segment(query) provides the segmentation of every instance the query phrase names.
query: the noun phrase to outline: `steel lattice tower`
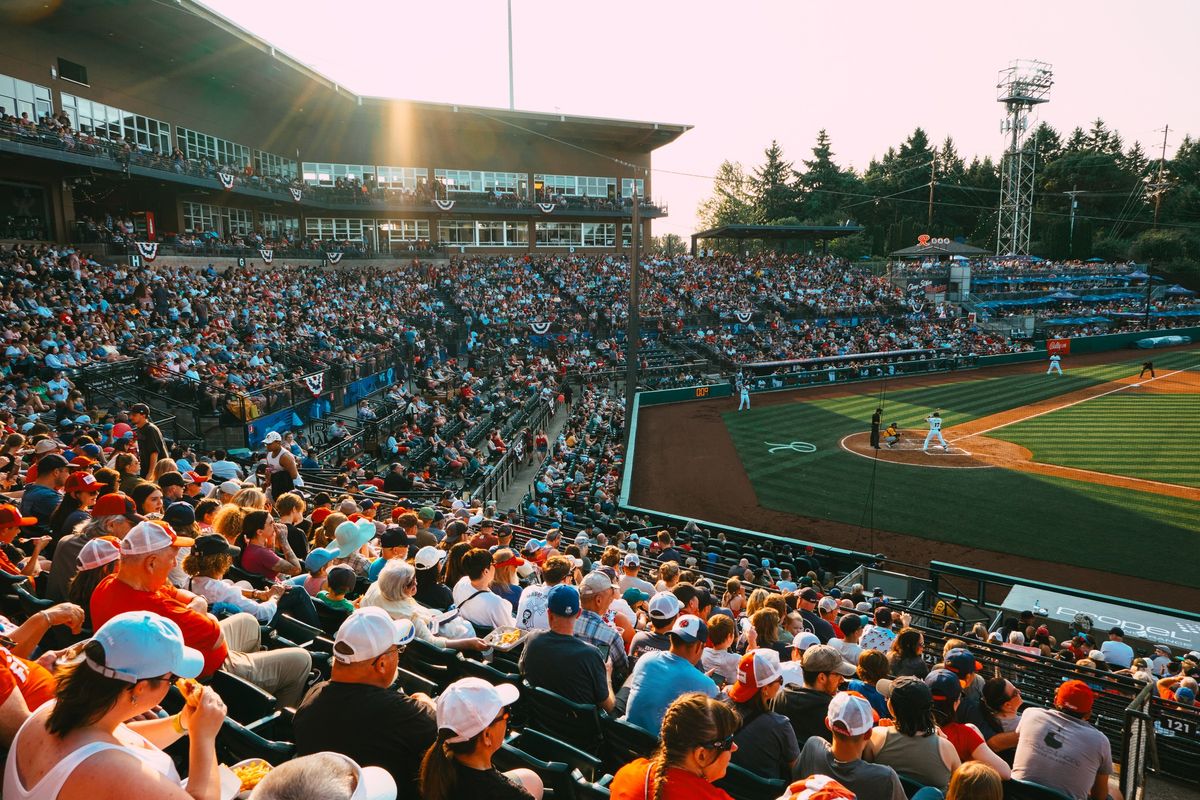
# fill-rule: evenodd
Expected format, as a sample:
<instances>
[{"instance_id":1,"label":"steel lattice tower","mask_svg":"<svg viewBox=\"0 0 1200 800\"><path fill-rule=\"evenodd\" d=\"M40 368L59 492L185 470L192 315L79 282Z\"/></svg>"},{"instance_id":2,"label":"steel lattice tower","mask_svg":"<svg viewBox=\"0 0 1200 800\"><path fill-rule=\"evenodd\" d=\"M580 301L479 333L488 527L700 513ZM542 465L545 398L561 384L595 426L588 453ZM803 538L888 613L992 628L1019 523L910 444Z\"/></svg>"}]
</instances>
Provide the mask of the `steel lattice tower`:
<instances>
[{"instance_id":1,"label":"steel lattice tower","mask_svg":"<svg viewBox=\"0 0 1200 800\"><path fill-rule=\"evenodd\" d=\"M997 101L1006 104L1007 115L1001 126L1001 132L1010 138L1001 166L1001 189L996 254L1028 255L1030 246L1036 155L1036 142L1031 143L1027 136L1029 115L1034 106L1049 101L1049 94L1053 81L1051 65L1042 61L1017 59L998 73Z\"/></svg>"}]
</instances>

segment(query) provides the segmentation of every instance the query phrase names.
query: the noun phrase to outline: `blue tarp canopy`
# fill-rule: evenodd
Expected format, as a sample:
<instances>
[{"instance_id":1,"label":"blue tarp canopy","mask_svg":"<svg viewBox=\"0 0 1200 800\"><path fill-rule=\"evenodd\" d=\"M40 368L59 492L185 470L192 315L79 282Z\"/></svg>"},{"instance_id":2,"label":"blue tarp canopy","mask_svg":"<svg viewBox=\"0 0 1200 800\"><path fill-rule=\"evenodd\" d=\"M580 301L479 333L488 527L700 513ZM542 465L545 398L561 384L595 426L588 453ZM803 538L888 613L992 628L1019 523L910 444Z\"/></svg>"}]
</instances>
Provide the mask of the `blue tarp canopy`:
<instances>
[{"instance_id":1,"label":"blue tarp canopy","mask_svg":"<svg viewBox=\"0 0 1200 800\"><path fill-rule=\"evenodd\" d=\"M1058 291L1048 296L1049 299L1058 300L1077 300L1081 297L1068 291Z\"/></svg>"},{"instance_id":2,"label":"blue tarp canopy","mask_svg":"<svg viewBox=\"0 0 1200 800\"><path fill-rule=\"evenodd\" d=\"M1089 316L1085 317L1054 318L1045 320L1043 324L1047 326L1078 325L1091 324L1108 324L1111 320L1102 316Z\"/></svg>"},{"instance_id":3,"label":"blue tarp canopy","mask_svg":"<svg viewBox=\"0 0 1200 800\"><path fill-rule=\"evenodd\" d=\"M1166 290L1166 294L1178 296L1192 296L1197 293L1178 284L1176 284Z\"/></svg>"}]
</instances>

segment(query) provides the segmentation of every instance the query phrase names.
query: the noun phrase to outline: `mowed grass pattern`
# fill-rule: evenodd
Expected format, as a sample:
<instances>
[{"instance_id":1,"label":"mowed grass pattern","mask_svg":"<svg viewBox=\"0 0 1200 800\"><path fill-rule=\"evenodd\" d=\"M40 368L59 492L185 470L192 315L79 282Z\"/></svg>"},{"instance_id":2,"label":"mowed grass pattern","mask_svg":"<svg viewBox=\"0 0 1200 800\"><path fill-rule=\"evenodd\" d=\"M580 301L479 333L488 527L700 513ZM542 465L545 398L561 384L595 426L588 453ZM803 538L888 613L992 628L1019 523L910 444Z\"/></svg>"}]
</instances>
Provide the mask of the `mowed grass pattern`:
<instances>
[{"instance_id":1,"label":"mowed grass pattern","mask_svg":"<svg viewBox=\"0 0 1200 800\"><path fill-rule=\"evenodd\" d=\"M803 392L793 394L794 402L722 415L762 506L802 515L879 528L922 537L1199 587L1200 576L1185 559L1145 559L1147 543L1157 552L1196 552L1200 544L1200 503L1114 487L999 469L969 470L934 469L879 462L842 451L838 442L847 434L866 430L879 399L877 384L863 384L861 393L839 398L805 402ZM1062 377L1044 375L1038 364L1030 364L1031 374L978 379L933 386L888 389L884 397L884 422L896 421L906 428L923 428L923 418L934 408L940 409L948 426L1136 373L1141 361L1124 359L1119 362L1072 370ZM799 440L816 445L816 453L804 454L786 450L771 454L765 442L786 443ZM1197 352L1167 354L1154 362L1167 370L1196 362Z\"/></svg>"},{"instance_id":2,"label":"mowed grass pattern","mask_svg":"<svg viewBox=\"0 0 1200 800\"><path fill-rule=\"evenodd\" d=\"M1196 432L1200 426L1200 395L1183 394L1139 395L1131 389L1047 414L997 430L990 435L1025 446L1037 461L1200 488L1200 460L1197 456Z\"/></svg>"}]
</instances>

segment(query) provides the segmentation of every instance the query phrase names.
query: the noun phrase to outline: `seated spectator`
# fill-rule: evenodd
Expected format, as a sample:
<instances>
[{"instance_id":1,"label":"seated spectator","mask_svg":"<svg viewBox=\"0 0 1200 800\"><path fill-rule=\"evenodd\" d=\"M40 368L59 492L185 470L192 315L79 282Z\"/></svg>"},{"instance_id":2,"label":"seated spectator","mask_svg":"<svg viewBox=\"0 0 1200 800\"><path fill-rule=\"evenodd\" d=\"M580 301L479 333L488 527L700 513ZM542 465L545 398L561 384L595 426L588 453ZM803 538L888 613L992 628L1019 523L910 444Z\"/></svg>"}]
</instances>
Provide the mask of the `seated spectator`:
<instances>
[{"instance_id":1,"label":"seated spectator","mask_svg":"<svg viewBox=\"0 0 1200 800\"><path fill-rule=\"evenodd\" d=\"M961 762L966 763L973 760L987 764L1000 774L1005 781L1010 777L1010 766L993 752L975 727L956 721L956 711L962 697L962 689L958 676L949 670L935 669L926 676L925 681L932 693L934 717L939 730L954 746Z\"/></svg>"},{"instance_id":2,"label":"seated spectator","mask_svg":"<svg viewBox=\"0 0 1200 800\"><path fill-rule=\"evenodd\" d=\"M236 552L220 534L208 534L197 537L183 564L183 569L190 576L184 588L203 597L211 608L223 603L236 612L251 613L260 623L269 624L279 613L286 613L310 625L319 626L319 620L309 597L302 588L276 584L265 590L255 590L246 583L235 584L224 577L233 562Z\"/></svg>"},{"instance_id":3,"label":"seated spectator","mask_svg":"<svg viewBox=\"0 0 1200 800\"><path fill-rule=\"evenodd\" d=\"M615 623L610 624L606 616L616 596L618 587L610 575L598 570L586 575L578 586L582 607L582 611L575 627L575 635L585 642L595 645L612 667L613 683L620 685L628 673L628 661L623 638Z\"/></svg>"},{"instance_id":4,"label":"seated spectator","mask_svg":"<svg viewBox=\"0 0 1200 800\"><path fill-rule=\"evenodd\" d=\"M49 522L49 532L55 543L74 532L75 527L91 518L90 510L98 498L101 485L91 472L78 471L71 473L64 487L63 499L51 516Z\"/></svg>"},{"instance_id":5,"label":"seated spectator","mask_svg":"<svg viewBox=\"0 0 1200 800\"><path fill-rule=\"evenodd\" d=\"M379 574L387 562L394 559L403 560L407 558L410 545L410 541L403 528L397 525L391 525L386 527L380 535L380 556L372 562L367 576L370 581L376 581Z\"/></svg>"},{"instance_id":6,"label":"seated spectator","mask_svg":"<svg viewBox=\"0 0 1200 800\"><path fill-rule=\"evenodd\" d=\"M804 652L801 663L804 681L804 686L786 686L776 700L775 710L789 719L799 742L815 736L830 740L831 734L825 722L830 701L838 692L844 678L854 674L854 669L842 659L840 652L830 646L818 644L810 647Z\"/></svg>"},{"instance_id":7,"label":"seated spectator","mask_svg":"<svg viewBox=\"0 0 1200 800\"><path fill-rule=\"evenodd\" d=\"M519 659L521 675L533 686L547 689L575 703L597 706L606 712L611 711L615 703L610 682L611 662L604 659L596 647L580 640L574 634L575 625L581 611L579 591L574 587L566 584L558 584L547 595L548 630L535 632L526 642Z\"/></svg>"},{"instance_id":8,"label":"seated spectator","mask_svg":"<svg viewBox=\"0 0 1200 800\"><path fill-rule=\"evenodd\" d=\"M296 711L293 725L297 756L333 750L366 767L382 767L392 776L403 798L416 797L421 757L437 738L433 701L423 694L407 695L401 690L391 688L396 679L401 655L416 634L412 623L405 620L394 621L382 609L366 608L353 612L336 632L330 680L313 685Z\"/></svg>"},{"instance_id":9,"label":"seated spectator","mask_svg":"<svg viewBox=\"0 0 1200 800\"><path fill-rule=\"evenodd\" d=\"M449 609L454 603L452 589L441 581L441 568L448 555L447 551L430 545L420 547L414 560L416 570L417 588L415 599L423 605L441 610Z\"/></svg>"},{"instance_id":10,"label":"seated spectator","mask_svg":"<svg viewBox=\"0 0 1200 800\"><path fill-rule=\"evenodd\" d=\"M681 610L680 602L672 592L657 592L648 601L648 614L651 630L647 631L640 631L633 636L629 648L629 658L635 661L647 652L666 651L671 647L669 633Z\"/></svg>"},{"instance_id":11,"label":"seated spectator","mask_svg":"<svg viewBox=\"0 0 1200 800\"><path fill-rule=\"evenodd\" d=\"M879 800L907 800L904 788L895 770L891 766L870 763L862 758L875 725L873 707L861 696L854 692L840 692L832 698L827 710L826 723L831 733L831 741L819 736L810 736L801 749L797 770L799 775L824 775L833 778L860 798L871 798Z\"/></svg>"},{"instance_id":12,"label":"seated spectator","mask_svg":"<svg viewBox=\"0 0 1200 800\"><path fill-rule=\"evenodd\" d=\"M327 751L293 758L273 768L249 794L250 800L397 800L398 784L387 771L377 766L362 767L340 753Z\"/></svg>"},{"instance_id":13,"label":"seated spectator","mask_svg":"<svg viewBox=\"0 0 1200 800\"><path fill-rule=\"evenodd\" d=\"M310 653L300 648L283 648L261 652L260 627L256 617L239 612L218 622L207 612L207 601L193 593L170 586L166 577L175 563L177 548L193 546L194 541L178 537L158 523L147 521L138 524L122 539L120 566L117 572L104 578L93 592L90 607L93 624L100 626L122 612L135 610L152 611L178 624L189 647L194 646L204 657L203 675L210 675L219 668L223 668L277 696L281 705L292 706L299 702L311 665Z\"/></svg>"},{"instance_id":14,"label":"seated spectator","mask_svg":"<svg viewBox=\"0 0 1200 800\"><path fill-rule=\"evenodd\" d=\"M62 499L62 491L72 472L72 467L62 455L53 452L41 457L36 463L37 471L35 480L31 483L27 483L20 501L20 514L25 517L34 517L41 533L50 534L50 519Z\"/></svg>"},{"instance_id":15,"label":"seated spectator","mask_svg":"<svg viewBox=\"0 0 1200 800\"><path fill-rule=\"evenodd\" d=\"M640 758L620 768L610 784L610 797L614 800L682 800L689 797L698 800L731 800L726 792L711 784L724 778L736 746L734 741L741 722L736 711L724 703L699 692L690 692L677 697L663 713L659 745L651 759ZM649 654L646 659L655 658L655 654Z\"/></svg>"},{"instance_id":16,"label":"seated spectator","mask_svg":"<svg viewBox=\"0 0 1200 800\"><path fill-rule=\"evenodd\" d=\"M964 763L953 775L946 794L946 800L1003 800L1004 792L1004 779L995 769L980 761L970 761Z\"/></svg>"},{"instance_id":17,"label":"seated spectator","mask_svg":"<svg viewBox=\"0 0 1200 800\"><path fill-rule=\"evenodd\" d=\"M38 536L31 539L33 554L27 557L12 544L23 528L31 528L39 524L36 517L23 515L15 505L3 504L0 508L0 570L13 575L25 575L32 578L37 576L42 571L40 552L53 541L49 535Z\"/></svg>"},{"instance_id":18,"label":"seated spectator","mask_svg":"<svg viewBox=\"0 0 1200 800\"><path fill-rule=\"evenodd\" d=\"M57 701L36 710L14 739L4 780L4 794L10 798L51 796L60 800L90 800L105 795L185 800L220 797L215 738L225 717L225 705L211 688L197 687L179 714L165 719L131 721L159 707L175 676L193 678L204 669L204 655L186 646L180 628L171 621L142 610L114 615L102 625L76 658L60 672ZM162 750L186 734L190 737L188 789L184 790L172 759Z\"/></svg>"},{"instance_id":19,"label":"seated spectator","mask_svg":"<svg viewBox=\"0 0 1200 800\"><path fill-rule=\"evenodd\" d=\"M859 693L869 701L877 714L883 719L891 719L891 713L887 706L887 700L877 687L877 683L889 677L889 667L887 658L881 651L873 650L862 650L859 656L855 676L847 682L847 689Z\"/></svg>"},{"instance_id":20,"label":"seated spectator","mask_svg":"<svg viewBox=\"0 0 1200 800\"><path fill-rule=\"evenodd\" d=\"M388 562L380 573L379 579L369 587L359 604L361 608L374 607L384 609L393 619L410 621L414 625L416 637L437 646L459 650L481 651L487 649L487 644L481 639L472 635L465 638L450 638L444 635L436 635L431 632L437 613L418 602L415 598L417 587L416 570L413 565L399 559Z\"/></svg>"},{"instance_id":21,"label":"seated spectator","mask_svg":"<svg viewBox=\"0 0 1200 800\"><path fill-rule=\"evenodd\" d=\"M636 588L652 597L655 593L654 585L638 576L640 565L640 557L635 553L627 553L621 561L622 573L619 583L623 591L632 588Z\"/></svg>"},{"instance_id":22,"label":"seated spectator","mask_svg":"<svg viewBox=\"0 0 1200 800\"><path fill-rule=\"evenodd\" d=\"M857 665L859 656L863 651L858 643L863 631L862 620L858 614L852 613L843 616L838 622L838 627L842 632L842 636L831 639L828 644L839 650L846 661L852 665Z\"/></svg>"},{"instance_id":23,"label":"seated spectator","mask_svg":"<svg viewBox=\"0 0 1200 800\"><path fill-rule=\"evenodd\" d=\"M522 588L517 582L517 568L525 564L525 560L517 556L513 550L508 548L498 548L492 553L495 572L491 587L492 591L509 602L514 609L519 607L522 592Z\"/></svg>"},{"instance_id":24,"label":"seated spectator","mask_svg":"<svg viewBox=\"0 0 1200 800\"><path fill-rule=\"evenodd\" d=\"M780 615L774 608L761 608L749 616L751 627L748 633L750 640L749 648L764 648L773 650L782 656L791 657L791 644L780 640L779 633Z\"/></svg>"},{"instance_id":25,"label":"seated spectator","mask_svg":"<svg viewBox=\"0 0 1200 800\"><path fill-rule=\"evenodd\" d=\"M516 625L511 604L490 590L495 571L492 554L481 548L472 548L463 556L462 567L465 573L453 588L453 597L460 616L478 627L495 628Z\"/></svg>"},{"instance_id":26,"label":"seated spectator","mask_svg":"<svg viewBox=\"0 0 1200 800\"><path fill-rule=\"evenodd\" d=\"M355 608L354 603L346 598L347 594L354 590L357 580L354 570L347 566L339 565L329 569L326 577L325 588L319 592L314 600L331 610L351 614Z\"/></svg>"},{"instance_id":27,"label":"seated spectator","mask_svg":"<svg viewBox=\"0 0 1200 800\"><path fill-rule=\"evenodd\" d=\"M1059 791L1073 798L1089 798L1093 800L1119 799L1121 795L1112 778L1114 772L1109 739L1089 722L1096 694L1085 682L1070 679L1059 686L1051 709L1032 708L1025 711L1017 728L1018 739L1012 774L1013 779L1035 782Z\"/></svg>"},{"instance_id":28,"label":"seated spectator","mask_svg":"<svg viewBox=\"0 0 1200 800\"><path fill-rule=\"evenodd\" d=\"M631 723L652 732L662 725L663 716L672 702L688 692L699 692L709 697L717 697L718 691L714 681L695 666L700 659L708 634L706 623L696 617L682 614L675 622L670 632L670 650L649 652L637 660L628 682L630 689L625 718Z\"/></svg>"},{"instance_id":29,"label":"seated spectator","mask_svg":"<svg viewBox=\"0 0 1200 800\"><path fill-rule=\"evenodd\" d=\"M520 698L517 686L502 683L494 686L479 678L463 678L453 683L437 698L436 711L437 736L435 741L425 754L420 769L420 795L423 800L453 800L457 798L487 798L497 800L540 800L544 791L541 779L529 769L516 769L501 774L492 764L492 757L504 742L509 707Z\"/></svg>"},{"instance_id":30,"label":"seated spectator","mask_svg":"<svg viewBox=\"0 0 1200 800\"><path fill-rule=\"evenodd\" d=\"M933 715L932 693L923 680L909 675L895 680L888 702L895 723L894 727L877 727L872 731L866 758L878 764L884 764L926 786L932 786L944 792L949 783L950 775L961 763L954 746L949 740L938 735Z\"/></svg>"},{"instance_id":31,"label":"seated spectator","mask_svg":"<svg viewBox=\"0 0 1200 800\"><path fill-rule=\"evenodd\" d=\"M780 660L777 650L755 649L746 653L740 660L736 682L728 689L728 696L736 705L742 724L734 739L735 747L732 758L733 763L761 777L769 779L790 779L800 753L794 731L787 718L771 710L773 702L783 687Z\"/></svg>"},{"instance_id":32,"label":"seated spectator","mask_svg":"<svg viewBox=\"0 0 1200 800\"><path fill-rule=\"evenodd\" d=\"M909 675L923 679L928 674L929 669L923 658L924 644L924 636L919 630L911 628L904 628L895 635L888 653L889 670L894 678Z\"/></svg>"},{"instance_id":33,"label":"seated spectator","mask_svg":"<svg viewBox=\"0 0 1200 800\"><path fill-rule=\"evenodd\" d=\"M103 536L88 541L77 556L77 571L70 580L67 587L66 599L85 610L85 624L89 629L93 628L90 616L90 605L91 597L95 589L104 578L115 572L119 566L120 552L120 540L113 537Z\"/></svg>"},{"instance_id":34,"label":"seated spectator","mask_svg":"<svg viewBox=\"0 0 1200 800\"><path fill-rule=\"evenodd\" d=\"M892 611L884 606L878 606L875 610L873 616L873 624L868 625L864 628L859 643L862 650L877 650L885 654L890 651L892 641L895 637L895 633L892 629L893 619Z\"/></svg>"},{"instance_id":35,"label":"seated spectator","mask_svg":"<svg viewBox=\"0 0 1200 800\"><path fill-rule=\"evenodd\" d=\"M0 746L7 748L29 714L55 698L57 683L55 676L41 662L29 660L47 632L55 626L66 626L75 634L81 633L85 620L83 609L71 603L60 603L31 616L17 627L0 616L0 624L4 626L6 642L0 645Z\"/></svg>"},{"instance_id":36,"label":"seated spectator","mask_svg":"<svg viewBox=\"0 0 1200 800\"><path fill-rule=\"evenodd\" d=\"M1010 763L1018 740L1017 729L1021 715L1022 697L1018 688L1005 678L998 677L990 679L985 682L980 703L976 705L963 721L973 725L978 729L990 748Z\"/></svg>"},{"instance_id":37,"label":"seated spectator","mask_svg":"<svg viewBox=\"0 0 1200 800\"><path fill-rule=\"evenodd\" d=\"M720 685L734 683L738 677L738 668L740 661L738 654L730 651L735 639L736 628L733 619L723 614L715 614L707 620L708 632L708 641L702 653L700 668L707 673L711 673Z\"/></svg>"},{"instance_id":38,"label":"seated spectator","mask_svg":"<svg viewBox=\"0 0 1200 800\"><path fill-rule=\"evenodd\" d=\"M562 556L547 558L541 569L541 583L529 585L522 591L516 614L516 623L519 628L533 631L550 629L547 611L548 594L554 586L561 584L571 576L573 569L572 559Z\"/></svg>"},{"instance_id":39,"label":"seated spectator","mask_svg":"<svg viewBox=\"0 0 1200 800\"><path fill-rule=\"evenodd\" d=\"M239 566L249 573L261 576L273 581L280 575L290 576L300 574L303 570L300 560L292 551L286 535L286 530L280 531L281 524L274 521L268 512L256 510L246 514L243 520L242 531L237 544L241 549ZM281 549L282 557L275 551L276 545Z\"/></svg>"}]
</instances>

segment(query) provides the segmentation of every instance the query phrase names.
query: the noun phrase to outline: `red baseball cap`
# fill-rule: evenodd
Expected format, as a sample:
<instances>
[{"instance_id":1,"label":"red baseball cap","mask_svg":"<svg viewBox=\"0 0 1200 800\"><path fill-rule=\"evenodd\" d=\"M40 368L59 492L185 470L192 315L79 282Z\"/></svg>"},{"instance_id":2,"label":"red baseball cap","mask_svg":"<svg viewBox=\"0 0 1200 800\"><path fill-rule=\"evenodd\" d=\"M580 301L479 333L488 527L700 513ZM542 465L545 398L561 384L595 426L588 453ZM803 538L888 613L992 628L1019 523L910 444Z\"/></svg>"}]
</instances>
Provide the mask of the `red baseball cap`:
<instances>
[{"instance_id":1,"label":"red baseball cap","mask_svg":"<svg viewBox=\"0 0 1200 800\"><path fill-rule=\"evenodd\" d=\"M4 527L19 526L23 527L35 525L39 520L35 517L28 517L22 516L19 510L16 506L9 504L4 504L0 506L0 527Z\"/></svg>"},{"instance_id":2,"label":"red baseball cap","mask_svg":"<svg viewBox=\"0 0 1200 800\"><path fill-rule=\"evenodd\" d=\"M311 514L311 522L315 525L322 524L328 516L332 513L330 509L321 507L313 510Z\"/></svg>"},{"instance_id":3,"label":"red baseball cap","mask_svg":"<svg viewBox=\"0 0 1200 800\"><path fill-rule=\"evenodd\" d=\"M1095 697L1094 691L1085 683L1079 680L1070 680L1063 683L1058 689L1055 696L1055 704L1062 708L1082 714L1088 714L1092 709Z\"/></svg>"},{"instance_id":4,"label":"red baseball cap","mask_svg":"<svg viewBox=\"0 0 1200 800\"><path fill-rule=\"evenodd\" d=\"M76 471L70 475L64 487L64 492L69 493L82 491L99 492L102 485L94 476L92 473L85 471Z\"/></svg>"},{"instance_id":5,"label":"red baseball cap","mask_svg":"<svg viewBox=\"0 0 1200 800\"><path fill-rule=\"evenodd\" d=\"M124 516L130 521L136 523L142 521L146 518L137 513L135 504L129 496L121 493L111 493L100 496L91 510L92 518L98 518L104 516Z\"/></svg>"},{"instance_id":6,"label":"red baseball cap","mask_svg":"<svg viewBox=\"0 0 1200 800\"><path fill-rule=\"evenodd\" d=\"M195 472L190 471L183 474L186 478L190 479L193 484L197 485L201 485L207 482L207 477L200 475Z\"/></svg>"}]
</instances>

